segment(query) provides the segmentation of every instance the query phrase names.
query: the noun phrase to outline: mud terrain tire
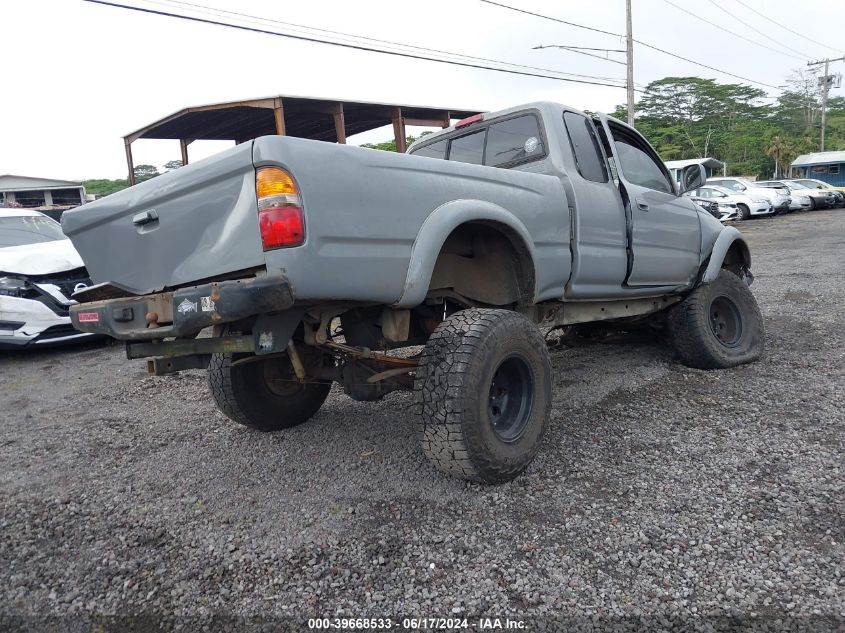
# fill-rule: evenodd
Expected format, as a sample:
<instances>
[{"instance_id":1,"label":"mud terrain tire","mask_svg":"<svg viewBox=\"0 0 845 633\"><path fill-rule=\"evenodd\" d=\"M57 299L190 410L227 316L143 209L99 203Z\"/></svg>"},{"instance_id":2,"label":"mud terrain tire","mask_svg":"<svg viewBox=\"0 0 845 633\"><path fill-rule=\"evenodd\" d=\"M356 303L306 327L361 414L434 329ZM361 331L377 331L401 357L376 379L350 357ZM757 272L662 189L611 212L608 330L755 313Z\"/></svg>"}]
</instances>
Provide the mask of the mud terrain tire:
<instances>
[{"instance_id":1,"label":"mud terrain tire","mask_svg":"<svg viewBox=\"0 0 845 633\"><path fill-rule=\"evenodd\" d=\"M331 386L330 382L311 382L304 384L296 383L287 358L276 358L233 365L235 361L248 357L248 355L225 353L212 355L208 370L208 382L211 393L218 408L233 421L263 432L270 432L292 427L307 421L318 411L326 399Z\"/></svg>"},{"instance_id":2,"label":"mud terrain tire","mask_svg":"<svg viewBox=\"0 0 845 633\"><path fill-rule=\"evenodd\" d=\"M755 299L748 286L736 275L723 269L712 282L700 285L681 303L669 310L667 325L672 342L682 362L687 366L703 369L727 368L755 361L761 357L765 350L765 332L762 316Z\"/></svg>"},{"instance_id":3,"label":"mud terrain tire","mask_svg":"<svg viewBox=\"0 0 845 633\"><path fill-rule=\"evenodd\" d=\"M488 309L467 309L451 315L438 326L425 346L416 375L414 390L418 418L417 429L424 452L437 469L460 478L490 484L500 483L511 480L524 470L536 456L547 425L551 402L551 365L544 339L537 327L523 315L508 310Z\"/></svg>"}]
</instances>

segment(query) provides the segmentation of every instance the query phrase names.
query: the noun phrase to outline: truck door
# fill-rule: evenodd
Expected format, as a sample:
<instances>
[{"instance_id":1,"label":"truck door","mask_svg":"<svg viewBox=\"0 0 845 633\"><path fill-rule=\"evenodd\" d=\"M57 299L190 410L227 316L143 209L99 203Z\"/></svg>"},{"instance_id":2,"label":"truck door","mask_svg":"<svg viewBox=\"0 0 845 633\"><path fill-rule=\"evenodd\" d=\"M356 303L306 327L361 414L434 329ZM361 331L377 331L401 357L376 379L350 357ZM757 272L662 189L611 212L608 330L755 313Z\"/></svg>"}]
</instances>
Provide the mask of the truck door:
<instances>
[{"instance_id":1,"label":"truck door","mask_svg":"<svg viewBox=\"0 0 845 633\"><path fill-rule=\"evenodd\" d=\"M626 282L627 286L663 286L686 285L698 271L700 251L700 227L698 213L690 201L679 196L667 169L654 150L642 136L631 127L610 120L602 115L601 120L603 128L608 137L617 170L621 193L629 215L629 241L631 258Z\"/></svg>"},{"instance_id":2,"label":"truck door","mask_svg":"<svg viewBox=\"0 0 845 633\"><path fill-rule=\"evenodd\" d=\"M568 148L562 148L565 156L570 157L574 164L566 168L568 178L565 185L570 206L572 238L572 271L565 292L566 298L581 299L593 299L617 295L627 275L627 222L619 191L610 178L607 159L599 141L594 123L582 113L564 110L563 119L568 140Z\"/></svg>"}]
</instances>

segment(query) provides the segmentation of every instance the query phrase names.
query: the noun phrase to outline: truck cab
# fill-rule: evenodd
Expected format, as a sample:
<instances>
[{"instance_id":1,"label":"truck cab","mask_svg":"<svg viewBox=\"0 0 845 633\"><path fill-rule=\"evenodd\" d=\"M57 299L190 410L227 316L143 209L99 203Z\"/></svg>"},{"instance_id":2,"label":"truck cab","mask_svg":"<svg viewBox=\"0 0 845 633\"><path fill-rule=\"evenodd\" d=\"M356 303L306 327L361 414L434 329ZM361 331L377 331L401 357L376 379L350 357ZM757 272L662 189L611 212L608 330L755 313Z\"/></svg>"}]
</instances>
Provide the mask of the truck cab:
<instances>
[{"instance_id":1,"label":"truck cab","mask_svg":"<svg viewBox=\"0 0 845 633\"><path fill-rule=\"evenodd\" d=\"M572 255L571 269L563 297L567 300L582 300L619 295L644 296L691 286L700 267L702 250L707 250L722 229L687 198L682 197L662 160L641 134L621 121L602 115L594 116L553 103L542 102L490 115L477 115L456 123L454 127L424 137L409 147L408 154L547 174L561 181L566 197L566 213L560 219L569 223Z\"/></svg>"}]
</instances>

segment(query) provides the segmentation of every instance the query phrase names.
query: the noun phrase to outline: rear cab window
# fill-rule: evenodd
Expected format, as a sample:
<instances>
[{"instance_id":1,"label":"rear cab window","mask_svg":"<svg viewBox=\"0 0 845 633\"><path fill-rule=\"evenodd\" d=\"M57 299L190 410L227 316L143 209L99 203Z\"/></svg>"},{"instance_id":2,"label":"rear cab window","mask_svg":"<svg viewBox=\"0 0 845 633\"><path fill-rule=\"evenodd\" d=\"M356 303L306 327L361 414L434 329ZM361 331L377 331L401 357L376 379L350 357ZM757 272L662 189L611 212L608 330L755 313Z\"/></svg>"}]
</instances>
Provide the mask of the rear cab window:
<instances>
[{"instance_id":1,"label":"rear cab window","mask_svg":"<svg viewBox=\"0 0 845 633\"><path fill-rule=\"evenodd\" d=\"M512 167L544 158L547 156L545 138L538 114L532 112L515 114L503 119L472 125L468 130L458 130L445 139L440 139L414 149L412 155L446 159L452 161L506 168Z\"/></svg>"},{"instance_id":2,"label":"rear cab window","mask_svg":"<svg viewBox=\"0 0 845 633\"><path fill-rule=\"evenodd\" d=\"M463 162L473 164L483 164L484 149L486 130L481 130L463 136L451 139L448 160Z\"/></svg>"}]
</instances>

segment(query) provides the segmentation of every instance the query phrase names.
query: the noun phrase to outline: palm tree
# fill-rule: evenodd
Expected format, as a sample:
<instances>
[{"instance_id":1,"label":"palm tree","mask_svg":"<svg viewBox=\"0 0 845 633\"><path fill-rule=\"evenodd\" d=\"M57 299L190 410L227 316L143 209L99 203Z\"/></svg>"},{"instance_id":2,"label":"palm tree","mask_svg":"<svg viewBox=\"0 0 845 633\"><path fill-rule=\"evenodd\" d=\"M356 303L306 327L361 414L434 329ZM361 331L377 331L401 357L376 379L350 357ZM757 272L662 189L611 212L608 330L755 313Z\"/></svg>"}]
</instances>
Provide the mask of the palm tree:
<instances>
[{"instance_id":1,"label":"palm tree","mask_svg":"<svg viewBox=\"0 0 845 633\"><path fill-rule=\"evenodd\" d=\"M787 141L778 135L774 135L771 140L769 148L767 150L767 155L771 156L775 163L775 169L774 178L778 178L782 172L781 167L782 163L792 151L792 149Z\"/></svg>"}]
</instances>

